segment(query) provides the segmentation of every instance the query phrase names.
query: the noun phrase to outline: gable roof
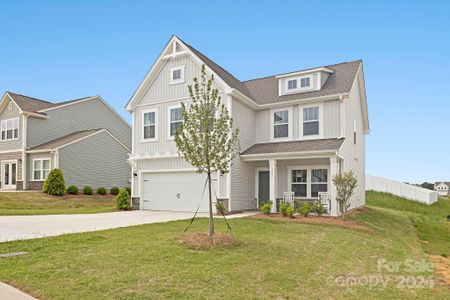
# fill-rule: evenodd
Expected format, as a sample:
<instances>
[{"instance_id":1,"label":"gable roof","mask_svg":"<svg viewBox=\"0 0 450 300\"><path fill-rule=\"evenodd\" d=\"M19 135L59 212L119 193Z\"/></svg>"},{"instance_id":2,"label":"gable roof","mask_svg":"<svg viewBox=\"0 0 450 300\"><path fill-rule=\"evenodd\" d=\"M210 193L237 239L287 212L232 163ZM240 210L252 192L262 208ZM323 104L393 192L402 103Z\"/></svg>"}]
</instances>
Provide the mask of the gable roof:
<instances>
[{"instance_id":1,"label":"gable roof","mask_svg":"<svg viewBox=\"0 0 450 300\"><path fill-rule=\"evenodd\" d=\"M342 145L345 139L341 138L339 139L325 139L309 140L301 141L279 142L275 142L255 144L240 154L241 156L250 155L264 154L279 153L301 152L324 151L337 151Z\"/></svg>"},{"instance_id":2,"label":"gable roof","mask_svg":"<svg viewBox=\"0 0 450 300\"><path fill-rule=\"evenodd\" d=\"M26 112L39 113L44 115L46 114L39 111L60 106L79 101L87 99L93 97L86 97L55 103L23 95L8 91L6 92L19 107L22 111Z\"/></svg>"}]
</instances>

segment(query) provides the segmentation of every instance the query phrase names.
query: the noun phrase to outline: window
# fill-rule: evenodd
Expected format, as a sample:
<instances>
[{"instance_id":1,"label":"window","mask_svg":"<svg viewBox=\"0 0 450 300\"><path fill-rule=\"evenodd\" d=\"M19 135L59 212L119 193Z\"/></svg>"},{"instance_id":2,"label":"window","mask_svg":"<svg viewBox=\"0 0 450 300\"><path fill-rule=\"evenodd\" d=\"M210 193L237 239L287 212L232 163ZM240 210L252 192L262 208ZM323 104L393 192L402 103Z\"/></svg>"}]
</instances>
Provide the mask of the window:
<instances>
[{"instance_id":1,"label":"window","mask_svg":"<svg viewBox=\"0 0 450 300\"><path fill-rule=\"evenodd\" d=\"M356 127L356 120L354 120L353 127L353 135L354 143L355 145L357 140Z\"/></svg>"},{"instance_id":2,"label":"window","mask_svg":"<svg viewBox=\"0 0 450 300\"><path fill-rule=\"evenodd\" d=\"M33 160L33 180L42 181L44 181L49 173L50 173L51 168L50 163L50 159L37 159Z\"/></svg>"},{"instance_id":3,"label":"window","mask_svg":"<svg viewBox=\"0 0 450 300\"><path fill-rule=\"evenodd\" d=\"M297 88L297 79L292 79L294 80L288 80L288 90L298 89Z\"/></svg>"},{"instance_id":4,"label":"window","mask_svg":"<svg viewBox=\"0 0 450 300\"><path fill-rule=\"evenodd\" d=\"M170 71L170 84L174 84L183 83L184 81L184 66L180 66L180 67L171 68Z\"/></svg>"},{"instance_id":5,"label":"window","mask_svg":"<svg viewBox=\"0 0 450 300\"><path fill-rule=\"evenodd\" d=\"M13 118L15 119L11 119L3 120L1 122L1 140L5 141L6 140L11 140L18 139L19 125L19 118Z\"/></svg>"},{"instance_id":6,"label":"window","mask_svg":"<svg viewBox=\"0 0 450 300\"><path fill-rule=\"evenodd\" d=\"M273 127L274 133L273 137L276 138L289 137L289 113L288 109L283 111L277 111L273 113Z\"/></svg>"},{"instance_id":7,"label":"window","mask_svg":"<svg viewBox=\"0 0 450 300\"><path fill-rule=\"evenodd\" d=\"M301 89L305 89L310 87L311 79L311 77L304 77L300 78L300 85Z\"/></svg>"},{"instance_id":8,"label":"window","mask_svg":"<svg viewBox=\"0 0 450 300\"><path fill-rule=\"evenodd\" d=\"M319 107L306 107L308 108L303 108L303 135L305 136L314 135L318 135L319 133Z\"/></svg>"},{"instance_id":9,"label":"window","mask_svg":"<svg viewBox=\"0 0 450 300\"><path fill-rule=\"evenodd\" d=\"M148 141L157 139L157 110L154 110L150 111L144 111L143 114L143 140L147 140Z\"/></svg>"},{"instance_id":10,"label":"window","mask_svg":"<svg viewBox=\"0 0 450 300\"><path fill-rule=\"evenodd\" d=\"M294 196L297 197L307 197L307 170L292 170L292 192L294 192Z\"/></svg>"},{"instance_id":11,"label":"window","mask_svg":"<svg viewBox=\"0 0 450 300\"><path fill-rule=\"evenodd\" d=\"M318 197L318 193L321 192L327 192L328 182L328 173L327 175L328 170L326 169L312 169L311 172L311 197L315 198Z\"/></svg>"},{"instance_id":12,"label":"window","mask_svg":"<svg viewBox=\"0 0 450 300\"><path fill-rule=\"evenodd\" d=\"M173 137L174 136L177 129L181 126L182 122L182 108L180 107L172 107L174 108L169 108L169 137Z\"/></svg>"}]
</instances>

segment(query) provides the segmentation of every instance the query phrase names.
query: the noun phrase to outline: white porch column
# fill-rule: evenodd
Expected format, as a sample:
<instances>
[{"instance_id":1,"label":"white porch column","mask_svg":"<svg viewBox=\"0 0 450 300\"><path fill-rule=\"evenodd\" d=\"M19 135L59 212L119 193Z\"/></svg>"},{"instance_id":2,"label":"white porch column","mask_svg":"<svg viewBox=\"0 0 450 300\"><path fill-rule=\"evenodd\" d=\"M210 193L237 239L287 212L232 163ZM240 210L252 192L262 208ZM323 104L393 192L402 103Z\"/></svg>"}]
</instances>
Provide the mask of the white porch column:
<instances>
[{"instance_id":1,"label":"white porch column","mask_svg":"<svg viewBox=\"0 0 450 300\"><path fill-rule=\"evenodd\" d=\"M276 207L277 183L277 161L274 159L270 159L269 162L269 169L270 179L269 190L270 200L272 203L272 213L276 213L277 211Z\"/></svg>"},{"instance_id":2,"label":"white porch column","mask_svg":"<svg viewBox=\"0 0 450 300\"><path fill-rule=\"evenodd\" d=\"M330 178L329 179L330 185L329 196L330 194L331 203L330 214L333 216L338 216L339 212L338 205L336 199L337 192L336 188L337 187L333 184L332 179L339 171L338 158L334 156L335 157L330 157L330 175L329 173Z\"/></svg>"}]
</instances>

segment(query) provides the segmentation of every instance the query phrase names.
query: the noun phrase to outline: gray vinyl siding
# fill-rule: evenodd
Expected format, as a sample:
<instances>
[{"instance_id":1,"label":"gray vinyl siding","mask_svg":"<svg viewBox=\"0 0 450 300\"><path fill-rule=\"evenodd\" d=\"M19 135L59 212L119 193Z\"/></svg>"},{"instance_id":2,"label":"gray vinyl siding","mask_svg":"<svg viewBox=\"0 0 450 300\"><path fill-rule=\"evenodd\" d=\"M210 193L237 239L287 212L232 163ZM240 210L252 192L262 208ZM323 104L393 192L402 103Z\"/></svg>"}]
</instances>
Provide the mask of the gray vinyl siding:
<instances>
[{"instance_id":1,"label":"gray vinyl siding","mask_svg":"<svg viewBox=\"0 0 450 300\"><path fill-rule=\"evenodd\" d=\"M49 151L44 153L31 153L27 154L27 177L28 181L33 181L33 173L34 169L33 160L36 159L45 159L49 158L51 161L51 168L55 168L55 163L53 153L52 155ZM40 180L43 181L45 180Z\"/></svg>"},{"instance_id":2,"label":"gray vinyl siding","mask_svg":"<svg viewBox=\"0 0 450 300\"><path fill-rule=\"evenodd\" d=\"M244 162L238 157L233 162L231 170L231 186L230 205L232 211L251 209L256 207L255 194L255 175L254 163ZM256 119L255 112L238 100L234 99L232 101L232 109L233 125L237 128L239 128L239 138L241 147L241 151L243 151L251 146L255 143L255 123Z\"/></svg>"},{"instance_id":3,"label":"gray vinyl siding","mask_svg":"<svg viewBox=\"0 0 450 300\"><path fill-rule=\"evenodd\" d=\"M363 124L363 119L361 103L360 89L356 78L351 91L350 97L344 101L345 113L345 136L346 138L339 152L343 160L343 170L348 171L353 170L358 181L358 185L354 194L351 200L351 208L361 206L365 204L365 136ZM357 143L354 145L353 136L353 120L356 120L357 136ZM361 76L360 71L357 77Z\"/></svg>"},{"instance_id":4,"label":"gray vinyl siding","mask_svg":"<svg viewBox=\"0 0 450 300\"><path fill-rule=\"evenodd\" d=\"M11 110L9 110L9 102L8 102L3 110L0 114L0 120L2 120L14 118L19 118L19 129L18 136L19 138L17 140L3 141L0 140L0 151L17 150L22 148L23 130L23 116L20 115L20 111L16 104L13 101L13 105Z\"/></svg>"},{"instance_id":5,"label":"gray vinyl siding","mask_svg":"<svg viewBox=\"0 0 450 300\"><path fill-rule=\"evenodd\" d=\"M63 171L67 185L75 185L81 188L88 185L95 189L102 186L108 189L114 186L122 187L129 186L129 182L131 175L131 167L127 161L128 155L128 150L106 132L101 132L72 144L66 146L59 149L59 168Z\"/></svg>"},{"instance_id":6,"label":"gray vinyl siding","mask_svg":"<svg viewBox=\"0 0 450 300\"><path fill-rule=\"evenodd\" d=\"M31 117L28 118L27 139L28 147L32 148L36 146L71 133L84 130L105 128L131 149L131 127L126 123L100 99L96 98L91 100L84 101L66 106L60 107L45 111L49 118L47 119L42 119Z\"/></svg>"}]
</instances>

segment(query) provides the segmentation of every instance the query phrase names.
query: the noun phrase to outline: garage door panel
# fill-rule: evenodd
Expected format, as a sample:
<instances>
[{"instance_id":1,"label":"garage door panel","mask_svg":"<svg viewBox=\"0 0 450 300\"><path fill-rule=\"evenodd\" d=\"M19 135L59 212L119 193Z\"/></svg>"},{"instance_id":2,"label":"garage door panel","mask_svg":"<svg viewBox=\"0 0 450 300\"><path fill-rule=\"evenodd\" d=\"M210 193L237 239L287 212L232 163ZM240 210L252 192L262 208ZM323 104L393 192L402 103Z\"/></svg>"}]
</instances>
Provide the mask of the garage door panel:
<instances>
[{"instance_id":1,"label":"garage door panel","mask_svg":"<svg viewBox=\"0 0 450 300\"><path fill-rule=\"evenodd\" d=\"M206 179L206 175L193 172L167 172L165 173L152 173L144 174L143 179L143 208L153 210L184 211L196 211L200 203L199 212L208 212L208 206L207 191L202 200L202 194Z\"/></svg>"}]
</instances>

